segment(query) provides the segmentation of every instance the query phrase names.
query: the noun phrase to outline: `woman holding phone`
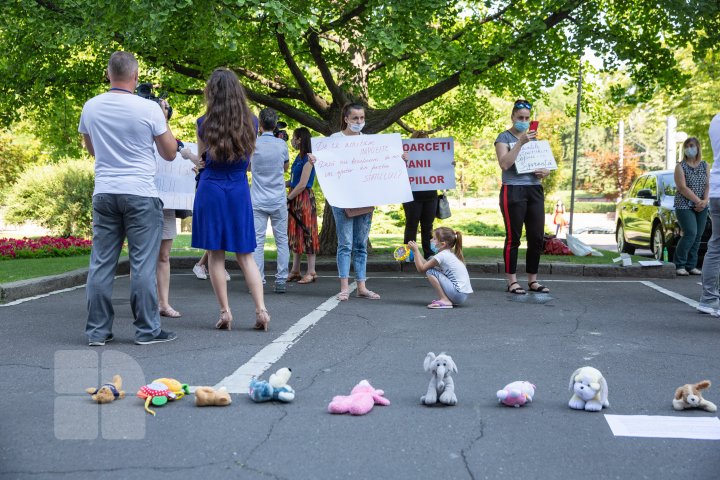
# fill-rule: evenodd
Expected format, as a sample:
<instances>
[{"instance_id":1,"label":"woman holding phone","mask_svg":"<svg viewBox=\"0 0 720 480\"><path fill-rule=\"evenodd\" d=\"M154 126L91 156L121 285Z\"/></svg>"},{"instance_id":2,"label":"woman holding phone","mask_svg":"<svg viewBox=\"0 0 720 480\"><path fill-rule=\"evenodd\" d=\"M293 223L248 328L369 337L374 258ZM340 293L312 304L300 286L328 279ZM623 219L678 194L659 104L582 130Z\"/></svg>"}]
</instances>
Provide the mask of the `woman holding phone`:
<instances>
[{"instance_id":1,"label":"woman holding phone","mask_svg":"<svg viewBox=\"0 0 720 480\"><path fill-rule=\"evenodd\" d=\"M531 141L536 141L537 122L532 122L533 130L530 122L532 106L527 100L520 99L514 102L511 114L512 126L498 135L495 144L497 158L502 171L502 186L500 191L499 202L506 231L503 253L507 285L506 291L513 294L526 295L527 291L518 283L516 273L518 250L523 227L525 225L527 241L526 270L528 281L528 290L538 293L548 293L550 289L536 281L542 249L545 219L544 208L544 193L541 180L551 174L549 169L539 169L532 172L518 173L515 163L522 146Z\"/></svg>"}]
</instances>

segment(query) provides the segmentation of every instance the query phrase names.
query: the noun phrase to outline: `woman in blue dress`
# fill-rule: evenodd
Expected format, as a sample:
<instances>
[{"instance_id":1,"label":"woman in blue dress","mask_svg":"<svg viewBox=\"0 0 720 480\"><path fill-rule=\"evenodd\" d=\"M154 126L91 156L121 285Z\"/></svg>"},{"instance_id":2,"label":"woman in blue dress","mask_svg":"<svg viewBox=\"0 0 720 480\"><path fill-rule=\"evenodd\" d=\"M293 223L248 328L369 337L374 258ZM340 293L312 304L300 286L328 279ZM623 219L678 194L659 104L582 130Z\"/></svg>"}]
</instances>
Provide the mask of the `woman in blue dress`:
<instances>
[{"instance_id":1,"label":"woman in blue dress","mask_svg":"<svg viewBox=\"0 0 720 480\"><path fill-rule=\"evenodd\" d=\"M249 110L245 92L234 72L225 68L219 68L214 71L208 81L204 93L207 113L197 120L197 145L205 166L200 175L194 204L192 226L192 247L208 250L209 275L220 307L220 317L215 328L231 330L233 319L228 300L225 272L225 251L234 252L244 275L255 305L256 316L255 329L267 330L270 317L265 307L262 283L258 269L252 257L256 244L251 201L246 171L255 146L257 121Z\"/></svg>"}]
</instances>

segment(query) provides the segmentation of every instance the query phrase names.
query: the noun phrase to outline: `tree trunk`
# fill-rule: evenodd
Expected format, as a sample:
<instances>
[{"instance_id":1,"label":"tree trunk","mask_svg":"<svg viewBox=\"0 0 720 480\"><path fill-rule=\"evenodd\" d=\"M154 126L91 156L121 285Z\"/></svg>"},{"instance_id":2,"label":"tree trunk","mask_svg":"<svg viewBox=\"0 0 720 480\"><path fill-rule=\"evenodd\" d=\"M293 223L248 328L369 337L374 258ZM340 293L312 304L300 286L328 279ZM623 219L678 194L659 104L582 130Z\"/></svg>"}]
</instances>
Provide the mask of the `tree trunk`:
<instances>
[{"instance_id":1,"label":"tree trunk","mask_svg":"<svg viewBox=\"0 0 720 480\"><path fill-rule=\"evenodd\" d=\"M323 214L322 227L320 234L320 255L327 256L336 255L337 251L337 235L335 221L331 206L326 200Z\"/></svg>"}]
</instances>

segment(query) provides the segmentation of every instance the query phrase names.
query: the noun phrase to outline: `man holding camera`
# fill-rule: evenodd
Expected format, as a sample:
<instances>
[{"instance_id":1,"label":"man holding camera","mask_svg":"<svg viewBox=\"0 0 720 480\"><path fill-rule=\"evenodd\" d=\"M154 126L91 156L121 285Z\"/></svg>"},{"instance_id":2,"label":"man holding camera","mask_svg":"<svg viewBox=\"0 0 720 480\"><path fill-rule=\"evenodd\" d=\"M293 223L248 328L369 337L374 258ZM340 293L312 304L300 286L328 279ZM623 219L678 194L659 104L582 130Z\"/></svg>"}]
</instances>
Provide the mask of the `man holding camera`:
<instances>
[{"instance_id":1,"label":"man holding camera","mask_svg":"<svg viewBox=\"0 0 720 480\"><path fill-rule=\"evenodd\" d=\"M259 115L259 134L251 161L252 184L251 191L257 247L254 253L254 258L265 284L264 265L264 246L268 219L270 219L277 248L277 271L274 292L285 293L288 274L288 265L290 257L287 232L288 214L286 199L284 173L289 169L289 154L286 142L275 137L274 133L278 120L277 112L270 108L264 108Z\"/></svg>"},{"instance_id":2,"label":"man holding camera","mask_svg":"<svg viewBox=\"0 0 720 480\"><path fill-rule=\"evenodd\" d=\"M86 326L86 334L90 346L102 346L113 339L112 327L114 318L112 295L115 272L125 236L127 239L131 270L131 305L136 329L135 343L141 345L170 341L176 338L175 333L161 330L156 283L156 267L163 225L162 203L158 196L154 181L156 166L154 144L163 159L170 161L176 157L177 143L167 124L169 106L165 100L154 102L132 94L138 82L138 62L132 54L119 51L112 54L108 63L107 73L111 89L85 102L80 120L79 131L83 136L86 149L95 159L95 186L93 196L93 242L87 284L88 316Z\"/></svg>"}]
</instances>

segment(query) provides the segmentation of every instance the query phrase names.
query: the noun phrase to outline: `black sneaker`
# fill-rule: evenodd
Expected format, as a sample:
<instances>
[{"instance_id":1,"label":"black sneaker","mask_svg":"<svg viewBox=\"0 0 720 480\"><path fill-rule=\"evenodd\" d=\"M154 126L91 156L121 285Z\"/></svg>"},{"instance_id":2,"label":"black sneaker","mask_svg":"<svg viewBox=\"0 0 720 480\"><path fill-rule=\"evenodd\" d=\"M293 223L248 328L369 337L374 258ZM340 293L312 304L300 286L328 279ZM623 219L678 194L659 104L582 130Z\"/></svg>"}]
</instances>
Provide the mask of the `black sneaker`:
<instances>
[{"instance_id":1,"label":"black sneaker","mask_svg":"<svg viewBox=\"0 0 720 480\"><path fill-rule=\"evenodd\" d=\"M285 283L275 283L274 290L275 293L281 294L286 293L287 289L287 287Z\"/></svg>"},{"instance_id":2,"label":"black sneaker","mask_svg":"<svg viewBox=\"0 0 720 480\"><path fill-rule=\"evenodd\" d=\"M110 342L114 340L114 336L111 332L104 340L89 341L88 345L91 346L104 346L105 344Z\"/></svg>"},{"instance_id":3,"label":"black sneaker","mask_svg":"<svg viewBox=\"0 0 720 480\"><path fill-rule=\"evenodd\" d=\"M149 340L135 340L135 344L140 345L144 345L172 341L176 339L177 337L176 333L167 331L161 330L161 332L155 337Z\"/></svg>"}]
</instances>

